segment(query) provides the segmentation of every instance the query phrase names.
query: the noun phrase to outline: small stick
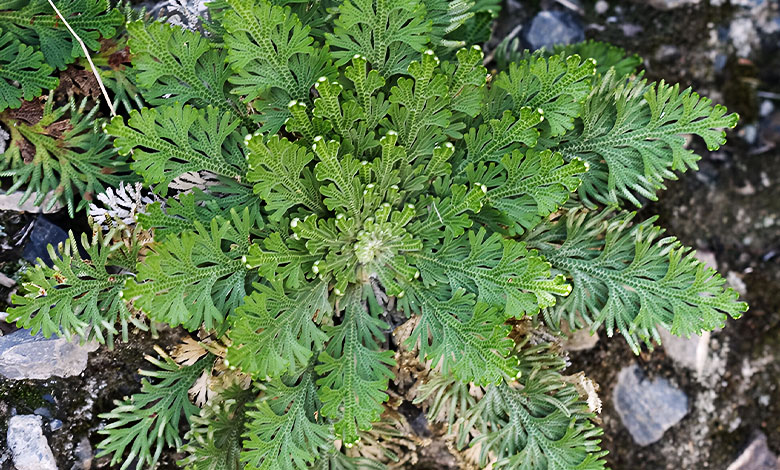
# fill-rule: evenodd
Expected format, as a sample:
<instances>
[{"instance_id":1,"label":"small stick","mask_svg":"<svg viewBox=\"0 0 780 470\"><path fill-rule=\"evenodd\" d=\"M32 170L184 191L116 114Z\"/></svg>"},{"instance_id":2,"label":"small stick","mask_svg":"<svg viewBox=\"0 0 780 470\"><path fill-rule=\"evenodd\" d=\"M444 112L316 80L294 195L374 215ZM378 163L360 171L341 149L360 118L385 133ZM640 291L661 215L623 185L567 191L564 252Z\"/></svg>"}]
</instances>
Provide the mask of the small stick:
<instances>
[{"instance_id":1,"label":"small stick","mask_svg":"<svg viewBox=\"0 0 780 470\"><path fill-rule=\"evenodd\" d=\"M83 51L95 77L98 83L102 93L109 107L112 117L116 116L116 112L102 80L91 58L89 51L83 41L71 27L67 21L56 7L52 0L48 0L48 2L54 10L57 15L63 22L68 30L80 45Z\"/></svg>"}]
</instances>

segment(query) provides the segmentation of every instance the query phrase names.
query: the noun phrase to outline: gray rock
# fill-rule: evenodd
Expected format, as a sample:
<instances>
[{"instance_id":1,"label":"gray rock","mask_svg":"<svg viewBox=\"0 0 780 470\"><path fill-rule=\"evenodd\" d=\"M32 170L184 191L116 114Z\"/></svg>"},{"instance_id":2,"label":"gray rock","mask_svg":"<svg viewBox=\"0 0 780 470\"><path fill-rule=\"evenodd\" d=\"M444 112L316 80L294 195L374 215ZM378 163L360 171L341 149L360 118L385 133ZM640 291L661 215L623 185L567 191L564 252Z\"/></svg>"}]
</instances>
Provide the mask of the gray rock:
<instances>
[{"instance_id":1,"label":"gray rock","mask_svg":"<svg viewBox=\"0 0 780 470\"><path fill-rule=\"evenodd\" d=\"M701 336L693 335L689 338L681 337L673 335L664 328L659 328L659 332L661 337L664 350L671 359L681 366L697 372L701 374L705 371L709 350L710 332L704 331Z\"/></svg>"},{"instance_id":2,"label":"gray rock","mask_svg":"<svg viewBox=\"0 0 780 470\"><path fill-rule=\"evenodd\" d=\"M51 199L56 197L53 190L45 195L42 202L38 205L33 203L38 198L38 193L34 192L30 194L28 198L22 203L21 201L25 194L25 191L18 191L13 193L0 195L0 210L21 211L31 213L52 213L62 209L63 205L59 201L54 203L52 207L47 210L44 209L50 204Z\"/></svg>"},{"instance_id":3,"label":"gray rock","mask_svg":"<svg viewBox=\"0 0 780 470\"><path fill-rule=\"evenodd\" d=\"M648 0L648 4L658 9L665 10L669 10L688 5L693 5L698 4L701 0Z\"/></svg>"},{"instance_id":4,"label":"gray rock","mask_svg":"<svg viewBox=\"0 0 780 470\"><path fill-rule=\"evenodd\" d=\"M583 328L570 332L566 332L567 336L563 346L568 351L579 351L592 349L598 342L600 338L598 332L591 333L590 328Z\"/></svg>"},{"instance_id":5,"label":"gray rock","mask_svg":"<svg viewBox=\"0 0 780 470\"><path fill-rule=\"evenodd\" d=\"M42 431L42 418L34 415L16 415L9 420L7 435L7 442L12 454L13 461L17 470L56 470L57 466L52 452Z\"/></svg>"},{"instance_id":6,"label":"gray rock","mask_svg":"<svg viewBox=\"0 0 780 470\"><path fill-rule=\"evenodd\" d=\"M64 338L53 336L47 339L40 332L33 337L28 329L22 329L5 336L0 337L0 374L9 379L47 379L53 376L66 377L80 374L86 367L89 352L94 351L99 346L94 342L81 345L76 342L69 342Z\"/></svg>"},{"instance_id":7,"label":"gray rock","mask_svg":"<svg viewBox=\"0 0 780 470\"><path fill-rule=\"evenodd\" d=\"M7 148L8 143L10 139L10 134L6 131L4 129L0 128L0 153L4 153Z\"/></svg>"},{"instance_id":8,"label":"gray rock","mask_svg":"<svg viewBox=\"0 0 780 470\"><path fill-rule=\"evenodd\" d=\"M613 392L613 404L620 417L622 422L638 445L645 446L660 440L666 430L678 423L688 412L688 398L684 392L674 387L665 379L648 380L640 368L636 364L622 368L618 376L618 382Z\"/></svg>"},{"instance_id":9,"label":"gray rock","mask_svg":"<svg viewBox=\"0 0 780 470\"><path fill-rule=\"evenodd\" d=\"M34 264L39 257L45 264L52 266L52 261L49 255L47 247L50 244L56 248L59 243L67 240L68 236L64 230L43 217L39 216L34 223L34 225L24 249L22 257Z\"/></svg>"},{"instance_id":10,"label":"gray rock","mask_svg":"<svg viewBox=\"0 0 780 470\"><path fill-rule=\"evenodd\" d=\"M94 454L89 440L87 437L83 437L76 446L74 453L77 461L70 470L91 470L93 462Z\"/></svg>"},{"instance_id":11,"label":"gray rock","mask_svg":"<svg viewBox=\"0 0 780 470\"><path fill-rule=\"evenodd\" d=\"M780 467L778 463L778 458L769 449L767 443L767 438L763 433L759 433L737 459L729 466L727 470L778 470Z\"/></svg>"},{"instance_id":12,"label":"gray rock","mask_svg":"<svg viewBox=\"0 0 780 470\"><path fill-rule=\"evenodd\" d=\"M534 50L543 47L551 50L553 46L561 44L563 45L583 41L585 40L584 32L580 24L571 13L562 11L542 11L533 18L529 27L525 29L524 38L530 49Z\"/></svg>"}]
</instances>

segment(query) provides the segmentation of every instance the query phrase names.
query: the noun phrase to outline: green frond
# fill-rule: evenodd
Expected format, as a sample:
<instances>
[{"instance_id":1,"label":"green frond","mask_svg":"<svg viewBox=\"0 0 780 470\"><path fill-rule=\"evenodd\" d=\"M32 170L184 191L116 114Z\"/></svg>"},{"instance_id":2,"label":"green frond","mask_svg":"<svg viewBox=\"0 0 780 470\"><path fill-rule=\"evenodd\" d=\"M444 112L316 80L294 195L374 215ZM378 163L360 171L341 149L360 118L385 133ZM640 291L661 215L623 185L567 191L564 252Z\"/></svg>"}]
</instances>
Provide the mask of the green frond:
<instances>
[{"instance_id":1,"label":"green frond","mask_svg":"<svg viewBox=\"0 0 780 470\"><path fill-rule=\"evenodd\" d=\"M338 15L333 22L333 33L326 33L326 42L332 49L331 53L338 66L345 64L356 55L365 57L369 64L383 76L387 77L398 74L405 74L410 63L423 51L430 40L431 22L426 20L425 5L417 0L345 0L338 8Z\"/></svg>"},{"instance_id":2,"label":"green frond","mask_svg":"<svg viewBox=\"0 0 780 470\"><path fill-rule=\"evenodd\" d=\"M250 389L244 390L235 385L222 392L212 401L205 405L197 416L192 416L190 420L191 426L190 430L185 436L186 443L182 449L189 455L178 463L188 470L243 470L244 466L241 461L242 443L242 435L246 427L248 403L254 399L256 393Z\"/></svg>"},{"instance_id":3,"label":"green frond","mask_svg":"<svg viewBox=\"0 0 780 470\"><path fill-rule=\"evenodd\" d=\"M516 373L516 361L508 356L513 344L512 340L507 337L510 327L504 324L505 316L501 310L482 303L475 304L473 295L467 295L463 289L456 290L450 299L443 301L439 300L426 289L416 289L410 292L409 299L405 301L405 310L420 311L419 322L407 341L407 346L419 348L421 359L430 360L432 367L441 367L442 374L452 374L463 382L473 382L479 385L502 382L506 377L513 378Z\"/></svg>"},{"instance_id":4,"label":"green frond","mask_svg":"<svg viewBox=\"0 0 780 470\"><path fill-rule=\"evenodd\" d=\"M230 96L227 80L231 74L226 62L227 52L198 33L168 23L136 21L128 24L127 29L130 36L128 41L136 74L136 79L146 101L154 105L161 105L174 102L202 107L211 106L223 112L243 116Z\"/></svg>"},{"instance_id":5,"label":"green frond","mask_svg":"<svg viewBox=\"0 0 780 470\"><path fill-rule=\"evenodd\" d=\"M594 75L596 63L594 59L582 58L578 55L568 55L561 54L548 57L533 55L527 59L509 65L508 70L499 74L496 78L494 86L503 90L509 95L512 105L511 109L514 115L518 115L523 107L539 110L544 119L540 126L544 137L558 136L572 129L574 119L580 115L583 102L591 90L590 82Z\"/></svg>"},{"instance_id":6,"label":"green frond","mask_svg":"<svg viewBox=\"0 0 780 470\"><path fill-rule=\"evenodd\" d=\"M701 137L710 151L717 150L725 141L725 128L734 128L739 117L735 114L727 114L726 108L720 105L712 106L712 102L689 89L680 91L679 85L669 86L662 81L657 84L648 84L641 78L627 80L609 72L593 90L585 101L580 121L573 131L564 135L556 149L568 160L578 157L590 163L590 170L584 177L579 193L584 203L591 206L597 203L615 206L626 200L639 207L641 196L656 201L656 192L664 187L664 179L677 179L676 173L698 168L696 163L701 157L686 147L686 135L692 134Z\"/></svg>"},{"instance_id":7,"label":"green frond","mask_svg":"<svg viewBox=\"0 0 780 470\"><path fill-rule=\"evenodd\" d=\"M128 280L123 296L153 319L174 326L181 325L194 332L202 326L208 329L219 328L228 316L242 303L250 278L245 259L249 246L249 212L246 208L240 215L233 211L231 221L216 217L207 227L195 220L195 231L183 231L178 237L169 237L153 247L154 252L146 256L145 260L138 265L137 278Z\"/></svg>"},{"instance_id":8,"label":"green frond","mask_svg":"<svg viewBox=\"0 0 780 470\"><path fill-rule=\"evenodd\" d=\"M725 280L713 270L697 260L690 248L683 246L673 237L663 236L665 230L652 225L653 219L632 226L635 213L622 213L614 217L607 213L570 212L562 220L541 226L528 236L527 242L541 252L555 267L571 278L573 293L545 314L556 326L562 317L575 327L589 326L594 331L604 324L610 337L616 330L624 336L635 353L639 353L641 340L652 349L652 341L661 342L657 327L667 328L675 335L688 336L723 326L727 317L738 318L748 309L746 303L737 301L738 295L733 289L725 287Z\"/></svg>"},{"instance_id":9,"label":"green frond","mask_svg":"<svg viewBox=\"0 0 780 470\"><path fill-rule=\"evenodd\" d=\"M167 194L169 184L176 178L187 172L204 170L223 177L240 180L245 176L247 164L240 133L236 132L240 124L234 117L209 106L202 110L186 105L174 105L131 112L126 124L122 117L117 116L105 127L106 133L115 137L114 144L120 155L131 155L135 161L131 166L149 184L153 184L156 192L162 195Z\"/></svg>"},{"instance_id":10,"label":"green frond","mask_svg":"<svg viewBox=\"0 0 780 470\"><path fill-rule=\"evenodd\" d=\"M0 111L10 108L17 108L22 105L22 100L30 101L42 94L44 89L53 90L58 84L58 79L51 75L54 69L44 62L43 54L32 47L16 41L10 33L5 33L0 36Z\"/></svg>"},{"instance_id":11,"label":"green frond","mask_svg":"<svg viewBox=\"0 0 780 470\"><path fill-rule=\"evenodd\" d=\"M55 247L48 246L49 255L54 264L51 268L40 262L28 272L27 279L19 293L12 296L13 307L9 309L8 321L30 329L34 334L41 330L46 337L53 334L62 335L68 338L76 337L84 341L94 340L112 347L115 336L121 333L122 341L128 341L128 328L130 324L142 329L147 329L141 320L135 319L121 295L125 282L133 276L139 245L128 246L121 242L112 241L114 232L104 233L96 226L90 241L86 233L82 234L80 246L72 232L66 242L55 252ZM80 248L86 253L82 258Z\"/></svg>"},{"instance_id":12,"label":"green frond","mask_svg":"<svg viewBox=\"0 0 780 470\"><path fill-rule=\"evenodd\" d=\"M534 227L541 221L564 205L571 193L577 189L581 182L581 175L587 172L587 163L580 159L574 159L567 164L560 153L554 153L549 150L538 151L529 149L524 155L519 149L504 155L499 163L481 164L475 168L467 167L467 179L474 184L482 183L487 187L487 191L483 200L486 206L496 210L485 210L474 216L486 225L500 231L500 226L507 227L510 234L518 234Z\"/></svg>"},{"instance_id":13,"label":"green frond","mask_svg":"<svg viewBox=\"0 0 780 470\"><path fill-rule=\"evenodd\" d=\"M572 290L562 276L551 277L549 264L533 250L527 250L525 243L503 238L499 233L488 236L484 227L477 231L468 231L466 235L456 239L446 238L441 246L429 246L423 252L411 254L420 272L423 283L431 288L438 285L447 286L452 293L462 289L477 294L477 301L503 310L505 317L521 318L525 315L534 315L542 308L555 305L557 295L566 295Z\"/></svg>"},{"instance_id":14,"label":"green frond","mask_svg":"<svg viewBox=\"0 0 780 470\"><path fill-rule=\"evenodd\" d=\"M41 51L47 64L57 69L63 70L76 59L85 56L82 48L69 31L65 28L47 0L22 0L0 10L0 30L10 34L20 42ZM108 0L59 0L57 4L57 8L89 50L98 52L101 48L100 38L113 38L124 22L124 17L120 9L110 8Z\"/></svg>"},{"instance_id":15,"label":"green frond","mask_svg":"<svg viewBox=\"0 0 780 470\"><path fill-rule=\"evenodd\" d=\"M97 433L107 436L100 443L98 457L111 456L110 466L121 464L121 470L129 468L135 460L135 470L154 467L165 447L180 447L182 443L179 427L183 416L188 421L200 411L189 400L188 392L197 379L205 370L213 365L214 356L208 355L189 366L183 366L176 363L160 349L155 349L162 356L162 360L146 355L146 359L155 366L156 370L139 370L140 374L150 379L142 379L141 391L122 401L115 401L116 408L108 413L101 414L100 418L111 421Z\"/></svg>"},{"instance_id":16,"label":"green frond","mask_svg":"<svg viewBox=\"0 0 780 470\"><path fill-rule=\"evenodd\" d=\"M497 469L548 470L602 470L606 467L603 457L606 453L599 448L601 431L590 420L593 416L573 386L564 381L559 371L563 366L563 361L557 361L558 367L535 367L526 373L521 374L517 384L502 384L488 387L476 406L469 409L461 427L483 429L469 444L473 446L480 446L480 464L484 466L489 457L497 459L492 467ZM546 348L535 347L520 353L520 362L534 361L534 356L549 356L553 353ZM465 446L469 433L461 433L460 446Z\"/></svg>"},{"instance_id":17,"label":"green frond","mask_svg":"<svg viewBox=\"0 0 780 470\"><path fill-rule=\"evenodd\" d=\"M353 289L346 293L342 304L344 309L340 325L324 328L329 337L326 349L320 354L315 371L322 377L317 380L319 395L323 403L321 411L324 416L333 419L336 435L347 445L353 445L359 438L359 431L371 429L372 423L378 420L384 408L383 403L389 398L385 392L389 379L393 377L390 367L395 365L392 351L382 351L376 341L387 327L386 323L371 315L362 304L361 293L358 289Z\"/></svg>"},{"instance_id":18,"label":"green frond","mask_svg":"<svg viewBox=\"0 0 780 470\"><path fill-rule=\"evenodd\" d=\"M248 419L242 459L246 464L245 470L304 470L315 461L332 438L330 428L318 415L318 411L322 405L318 399L312 369L308 369L299 376L293 376L270 382L263 396L251 406L257 409L246 412Z\"/></svg>"},{"instance_id":19,"label":"green frond","mask_svg":"<svg viewBox=\"0 0 780 470\"><path fill-rule=\"evenodd\" d=\"M311 104L309 90L321 76L331 77L335 75L327 49L316 43L309 34L311 27L303 25L289 7L274 6L264 0L256 2L251 0L228 0L231 9L225 13L223 25L228 32L224 37L225 45L228 51L228 63L234 73L229 80L235 86L230 92L243 96L244 101L253 102L264 131L275 134L290 115L287 106L292 100L298 100Z\"/></svg>"},{"instance_id":20,"label":"green frond","mask_svg":"<svg viewBox=\"0 0 780 470\"><path fill-rule=\"evenodd\" d=\"M244 299L244 303L234 313L234 324L229 334L232 343L227 352L227 359L231 365L240 368L243 372L262 379L269 377L273 379L286 375L296 375L309 364L314 351L321 350L328 337L319 326L332 317L332 307L328 301L327 284L323 282L308 283L300 286L296 292L286 293L281 283L277 282L269 286L257 285L255 291Z\"/></svg>"}]
</instances>

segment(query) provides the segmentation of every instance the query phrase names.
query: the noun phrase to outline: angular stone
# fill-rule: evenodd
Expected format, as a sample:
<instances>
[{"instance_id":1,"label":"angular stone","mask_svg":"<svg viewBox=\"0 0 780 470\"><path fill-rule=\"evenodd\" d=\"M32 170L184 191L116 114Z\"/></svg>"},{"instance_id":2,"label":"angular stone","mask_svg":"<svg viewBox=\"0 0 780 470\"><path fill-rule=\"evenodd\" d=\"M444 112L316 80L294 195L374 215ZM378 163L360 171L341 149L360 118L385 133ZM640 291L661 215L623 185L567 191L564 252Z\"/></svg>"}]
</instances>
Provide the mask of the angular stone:
<instances>
[{"instance_id":1,"label":"angular stone","mask_svg":"<svg viewBox=\"0 0 780 470\"><path fill-rule=\"evenodd\" d=\"M556 45L564 45L584 41L585 38L583 29L579 23L571 13L562 11L542 11L535 16L524 34L524 38L530 49L534 50L544 47L550 50Z\"/></svg>"},{"instance_id":2,"label":"angular stone","mask_svg":"<svg viewBox=\"0 0 780 470\"><path fill-rule=\"evenodd\" d=\"M669 357L681 366L697 372L699 374L703 373L706 366L709 349L709 343L711 334L707 331L703 332L701 336L693 335L689 338L681 337L673 335L664 328L659 328L659 332L661 337L664 350Z\"/></svg>"},{"instance_id":3,"label":"angular stone","mask_svg":"<svg viewBox=\"0 0 780 470\"><path fill-rule=\"evenodd\" d=\"M701 0L648 0L648 3L655 8L665 10L669 10L688 5L693 5L698 4Z\"/></svg>"},{"instance_id":4,"label":"angular stone","mask_svg":"<svg viewBox=\"0 0 780 470\"><path fill-rule=\"evenodd\" d=\"M33 203L38 198L38 193L33 192L29 196L23 203L21 201L25 193L24 191L18 191L13 193L0 195L0 210L9 211L19 211L31 213L51 213L56 212L63 207L62 203L56 202L49 210L43 210L50 202L52 198L56 197L53 191L46 194L41 204L37 205Z\"/></svg>"},{"instance_id":5,"label":"angular stone","mask_svg":"<svg viewBox=\"0 0 780 470\"><path fill-rule=\"evenodd\" d=\"M33 227L23 251L22 257L34 264L39 257L44 263L50 266L52 265L52 261L49 255L47 247L50 244L56 248L58 243L66 241L68 236L64 230L43 217L39 216L35 221Z\"/></svg>"},{"instance_id":6,"label":"angular stone","mask_svg":"<svg viewBox=\"0 0 780 470\"><path fill-rule=\"evenodd\" d=\"M47 339L40 332L33 337L28 330L22 329L5 336L0 337L0 374L9 379L47 379L52 376L67 377L80 374L86 367L89 352L94 351L99 346L95 342L79 345L77 341L69 342L64 338L53 336Z\"/></svg>"},{"instance_id":7,"label":"angular stone","mask_svg":"<svg viewBox=\"0 0 780 470\"><path fill-rule=\"evenodd\" d=\"M600 338L598 332L591 333L590 328L581 328L573 332L565 331L567 338L563 345L564 349L568 351L580 351L592 349L598 342ZM567 328L564 330L568 330L568 326Z\"/></svg>"},{"instance_id":8,"label":"angular stone","mask_svg":"<svg viewBox=\"0 0 780 470\"><path fill-rule=\"evenodd\" d=\"M636 364L622 368L618 376L618 381L612 396L614 406L620 417L622 422L638 445L645 446L660 440L666 430L678 423L688 412L688 398L684 392L674 387L666 380L662 378L651 381L646 378L642 370Z\"/></svg>"},{"instance_id":9,"label":"angular stone","mask_svg":"<svg viewBox=\"0 0 780 470\"><path fill-rule=\"evenodd\" d=\"M780 469L777 456L772 453L767 444L767 438L763 433L759 433L751 442L748 446L733 463L729 466L727 470L776 470Z\"/></svg>"},{"instance_id":10,"label":"angular stone","mask_svg":"<svg viewBox=\"0 0 780 470\"><path fill-rule=\"evenodd\" d=\"M57 466L52 452L42 431L42 417L33 415L18 415L12 417L9 421L7 433L7 444L11 451L14 464L17 470L57 470Z\"/></svg>"}]
</instances>

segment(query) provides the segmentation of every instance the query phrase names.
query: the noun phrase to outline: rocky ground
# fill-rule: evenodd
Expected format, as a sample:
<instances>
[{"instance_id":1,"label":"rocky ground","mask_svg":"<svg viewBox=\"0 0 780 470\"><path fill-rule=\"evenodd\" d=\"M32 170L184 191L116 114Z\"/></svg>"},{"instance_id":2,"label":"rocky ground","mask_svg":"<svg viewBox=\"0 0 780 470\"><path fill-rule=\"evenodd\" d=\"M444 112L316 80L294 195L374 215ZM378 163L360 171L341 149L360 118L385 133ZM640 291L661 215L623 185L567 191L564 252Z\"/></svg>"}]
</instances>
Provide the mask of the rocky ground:
<instances>
[{"instance_id":1,"label":"rocky ground","mask_svg":"<svg viewBox=\"0 0 780 470\"><path fill-rule=\"evenodd\" d=\"M777 470L780 445L780 252L780 55L780 6L776 0L677 0L619 1L556 0L526 1L508 0L496 29L496 37L516 36L528 47L587 38L610 41L644 57L645 76L690 86L742 115L739 127L729 135L729 143L716 153L706 153L699 142L692 142L704 155L699 173L683 175L641 212L644 217L658 215L660 224L698 251L701 258L722 272L752 307L742 319L729 322L722 331L689 340L667 340L665 346L635 357L621 338L601 338L571 352L572 372L581 370L601 385L602 417L609 464L613 469L672 469ZM154 344L169 345L178 339L177 332L139 333L132 345L118 345L113 351L66 344L61 340L20 341L24 333L0 321L0 435L0 470L14 469L10 448L16 449L18 470L43 469L81 470L111 468L107 460L94 458L94 446L102 439L98 431L105 423L98 415L112 409L112 401L135 392L141 379L137 371ZM45 255L44 244L62 240L73 223L59 212L45 215L12 210L0 200L0 305L8 297L28 261ZM433 455L414 468L437 468L453 459ZM160 468L175 468L175 453L163 457Z\"/></svg>"}]
</instances>

